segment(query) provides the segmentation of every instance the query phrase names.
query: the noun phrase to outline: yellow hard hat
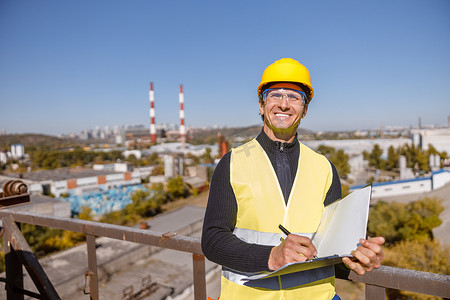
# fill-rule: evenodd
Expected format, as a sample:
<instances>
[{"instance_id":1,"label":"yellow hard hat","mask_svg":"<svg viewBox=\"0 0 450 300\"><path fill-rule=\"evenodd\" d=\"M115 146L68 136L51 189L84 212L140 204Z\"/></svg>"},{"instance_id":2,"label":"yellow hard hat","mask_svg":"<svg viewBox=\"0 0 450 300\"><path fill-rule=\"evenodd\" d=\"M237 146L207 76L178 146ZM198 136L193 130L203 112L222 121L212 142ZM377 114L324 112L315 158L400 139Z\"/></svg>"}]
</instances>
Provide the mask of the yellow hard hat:
<instances>
[{"instance_id":1,"label":"yellow hard hat","mask_svg":"<svg viewBox=\"0 0 450 300\"><path fill-rule=\"evenodd\" d=\"M267 67L264 71L259 85L257 91L259 97L263 91L262 89L266 84L274 82L290 82L300 84L303 88L305 92L308 97L308 102L312 100L314 93L310 78L310 74L307 68L299 62L291 58L283 58L276 61Z\"/></svg>"}]
</instances>

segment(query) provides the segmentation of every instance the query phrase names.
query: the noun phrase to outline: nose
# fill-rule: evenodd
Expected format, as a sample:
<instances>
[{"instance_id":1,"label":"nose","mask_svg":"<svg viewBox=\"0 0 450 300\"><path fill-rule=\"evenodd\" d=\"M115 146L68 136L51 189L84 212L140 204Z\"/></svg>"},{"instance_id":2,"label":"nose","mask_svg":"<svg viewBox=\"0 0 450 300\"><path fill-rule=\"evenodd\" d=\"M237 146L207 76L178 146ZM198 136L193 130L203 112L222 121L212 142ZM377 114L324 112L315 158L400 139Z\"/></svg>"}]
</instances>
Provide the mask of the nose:
<instances>
[{"instance_id":1,"label":"nose","mask_svg":"<svg viewBox=\"0 0 450 300\"><path fill-rule=\"evenodd\" d=\"M288 97L286 94L283 94L281 99L279 103L279 106L284 110L289 108L289 104Z\"/></svg>"}]
</instances>

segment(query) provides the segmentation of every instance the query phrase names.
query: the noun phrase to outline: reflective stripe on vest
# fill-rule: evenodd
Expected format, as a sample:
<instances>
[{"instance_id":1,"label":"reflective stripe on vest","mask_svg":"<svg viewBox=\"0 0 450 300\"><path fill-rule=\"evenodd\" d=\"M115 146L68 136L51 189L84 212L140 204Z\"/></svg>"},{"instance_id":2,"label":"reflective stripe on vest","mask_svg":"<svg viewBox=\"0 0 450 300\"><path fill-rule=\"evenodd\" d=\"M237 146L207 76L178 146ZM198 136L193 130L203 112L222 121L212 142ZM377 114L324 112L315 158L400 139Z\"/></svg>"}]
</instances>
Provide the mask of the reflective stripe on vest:
<instances>
[{"instance_id":1,"label":"reflective stripe on vest","mask_svg":"<svg viewBox=\"0 0 450 300\"><path fill-rule=\"evenodd\" d=\"M298 233L310 237L317 229L323 208L323 202L332 182L332 174L331 165L325 157L316 153L300 143L300 155L297 171L287 205L284 200L276 174L268 157L255 139L231 151L230 180L237 202L237 217L234 234L241 239L249 243L275 246L280 244L281 233L277 224L282 224L292 232ZM334 294L334 269L332 266L283 275L263 280L248 282L242 279L250 274L223 268L223 273L221 299L232 299L238 289L241 297L244 294L252 299L261 293L261 289L267 290L278 291L289 289L289 294L293 297L307 297L311 295L317 296L323 294L319 299L331 299Z\"/></svg>"}]
</instances>

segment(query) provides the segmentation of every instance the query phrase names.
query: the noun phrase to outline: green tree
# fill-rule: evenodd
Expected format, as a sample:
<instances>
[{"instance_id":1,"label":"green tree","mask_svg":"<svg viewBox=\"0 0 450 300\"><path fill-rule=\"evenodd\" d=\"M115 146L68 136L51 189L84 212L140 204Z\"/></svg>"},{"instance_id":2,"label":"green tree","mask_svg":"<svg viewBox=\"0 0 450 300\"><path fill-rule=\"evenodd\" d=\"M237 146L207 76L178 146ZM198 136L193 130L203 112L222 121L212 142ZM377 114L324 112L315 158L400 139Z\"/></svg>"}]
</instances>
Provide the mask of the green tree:
<instances>
[{"instance_id":1,"label":"green tree","mask_svg":"<svg viewBox=\"0 0 450 300\"><path fill-rule=\"evenodd\" d=\"M430 154L440 154L432 144L430 144L429 143L427 152L430 156Z\"/></svg>"},{"instance_id":2,"label":"green tree","mask_svg":"<svg viewBox=\"0 0 450 300\"><path fill-rule=\"evenodd\" d=\"M151 189L153 193L153 198L159 203L163 204L167 202L168 198L168 196L163 183L155 183L151 185Z\"/></svg>"},{"instance_id":3,"label":"green tree","mask_svg":"<svg viewBox=\"0 0 450 300\"><path fill-rule=\"evenodd\" d=\"M433 239L432 229L442 224L439 218L440 213L444 210L440 200L436 198L424 198L424 199L408 203L407 204L394 202L389 203L381 201L377 202L370 210L368 229L368 236L383 236L386 238L385 257L383 265L444 274L450 274L450 247L443 249L440 243ZM387 290L388 299L400 299L404 300L411 299L439 299L441 298L395 290Z\"/></svg>"},{"instance_id":4,"label":"green tree","mask_svg":"<svg viewBox=\"0 0 450 300\"><path fill-rule=\"evenodd\" d=\"M383 151L378 144L375 144L373 148L371 153L369 154L367 159L369 163L369 166L373 167L377 169L384 169L385 163L385 162L382 158Z\"/></svg>"},{"instance_id":5,"label":"green tree","mask_svg":"<svg viewBox=\"0 0 450 300\"><path fill-rule=\"evenodd\" d=\"M329 159L335 166L338 173L341 177L346 178L346 177L351 171L349 163L348 165L349 157L343 150L338 150L331 154L330 153Z\"/></svg>"},{"instance_id":6,"label":"green tree","mask_svg":"<svg viewBox=\"0 0 450 300\"><path fill-rule=\"evenodd\" d=\"M85 220L92 220L92 209L88 206L82 206L78 215L78 219Z\"/></svg>"},{"instance_id":7,"label":"green tree","mask_svg":"<svg viewBox=\"0 0 450 300\"><path fill-rule=\"evenodd\" d=\"M318 152L323 155L327 156L335 152L335 149L333 147L329 146L327 146L322 144L318 146L317 151Z\"/></svg>"},{"instance_id":8,"label":"green tree","mask_svg":"<svg viewBox=\"0 0 450 300\"><path fill-rule=\"evenodd\" d=\"M48 147L35 147L30 149L29 153L31 161L31 166L34 168L52 169L64 167L79 166L95 162L114 162L121 157L121 152L119 151L102 152L86 151L78 147L73 149L65 150L53 150Z\"/></svg>"},{"instance_id":9,"label":"green tree","mask_svg":"<svg viewBox=\"0 0 450 300\"><path fill-rule=\"evenodd\" d=\"M153 153L148 156L147 155L147 160L150 166L151 165L157 165L162 163L160 158L159 157L157 153Z\"/></svg>"},{"instance_id":10,"label":"green tree","mask_svg":"<svg viewBox=\"0 0 450 300\"><path fill-rule=\"evenodd\" d=\"M130 214L133 214L139 217L148 217L156 214L157 210L160 208L163 203L164 199L158 198L153 197L153 191L138 189L132 194L131 198L133 203L127 206L126 209Z\"/></svg>"},{"instance_id":11,"label":"green tree","mask_svg":"<svg viewBox=\"0 0 450 300\"><path fill-rule=\"evenodd\" d=\"M167 193L164 189L163 183L153 184L150 190L137 189L131 196L132 203L126 206L123 210L111 212L103 215L99 220L102 222L120 225L133 225L139 222L143 218L154 216L162 211L162 205L168 201L168 197Z\"/></svg>"},{"instance_id":12,"label":"green tree","mask_svg":"<svg viewBox=\"0 0 450 300\"><path fill-rule=\"evenodd\" d=\"M420 172L418 171L428 172L429 170L429 166L428 157L420 148L415 146L416 145L411 145L405 144L400 150L400 154L405 156L407 161L407 167L411 168L415 171Z\"/></svg>"},{"instance_id":13,"label":"green tree","mask_svg":"<svg viewBox=\"0 0 450 300\"><path fill-rule=\"evenodd\" d=\"M388 149L388 154L387 159L385 164L386 170L391 171L397 168L398 168L399 160L399 154L397 150L392 146L391 145Z\"/></svg>"},{"instance_id":14,"label":"green tree","mask_svg":"<svg viewBox=\"0 0 450 300\"><path fill-rule=\"evenodd\" d=\"M342 184L342 197L344 197L348 195L349 193L350 195L350 186L345 184Z\"/></svg>"},{"instance_id":15,"label":"green tree","mask_svg":"<svg viewBox=\"0 0 450 300\"><path fill-rule=\"evenodd\" d=\"M44 255L48 253L60 250L60 247L51 242L56 236L62 236L63 230L44 227L36 225L28 224L25 223L21 225L22 232L31 249L39 255Z\"/></svg>"},{"instance_id":16,"label":"green tree","mask_svg":"<svg viewBox=\"0 0 450 300\"><path fill-rule=\"evenodd\" d=\"M383 261L383 265L393 266L415 270L450 275L450 247L443 248L440 242L428 238L421 240L407 240L401 241L390 247L385 252L385 260Z\"/></svg>"},{"instance_id":17,"label":"green tree","mask_svg":"<svg viewBox=\"0 0 450 300\"><path fill-rule=\"evenodd\" d=\"M177 198L184 197L186 194L186 188L182 177L181 176L177 176L177 177L170 178L168 179L167 188L169 194L172 195L175 199Z\"/></svg>"},{"instance_id":18,"label":"green tree","mask_svg":"<svg viewBox=\"0 0 450 300\"><path fill-rule=\"evenodd\" d=\"M200 158L196 156L191 153L188 153L187 156L187 158L191 159L193 161L193 165L198 165L200 162Z\"/></svg>"},{"instance_id":19,"label":"green tree","mask_svg":"<svg viewBox=\"0 0 450 300\"><path fill-rule=\"evenodd\" d=\"M134 166L140 166L140 165L139 161L134 154L130 154L126 160Z\"/></svg>"},{"instance_id":20,"label":"green tree","mask_svg":"<svg viewBox=\"0 0 450 300\"><path fill-rule=\"evenodd\" d=\"M387 245L392 244L404 240L422 240L428 238L433 238L432 229L440 225L442 222L439 217L440 213L444 210L440 200L436 198L424 198L424 199L408 203L408 204L393 202L389 203L382 201L378 201L370 210L370 215L368 225L368 236L381 236L385 237Z\"/></svg>"},{"instance_id":21,"label":"green tree","mask_svg":"<svg viewBox=\"0 0 450 300\"><path fill-rule=\"evenodd\" d=\"M440 243L429 238L421 240L413 240L401 241L384 250L385 254L385 258L383 261L383 265L435 273L441 274L450 275L450 247L443 248ZM397 290L391 290L387 290L388 299L424 299L441 299L443 298L430 296Z\"/></svg>"},{"instance_id":22,"label":"green tree","mask_svg":"<svg viewBox=\"0 0 450 300\"><path fill-rule=\"evenodd\" d=\"M152 170L151 175L153 176L160 175L164 175L164 166L162 165L159 165L155 166Z\"/></svg>"},{"instance_id":23,"label":"green tree","mask_svg":"<svg viewBox=\"0 0 450 300\"><path fill-rule=\"evenodd\" d=\"M343 150L340 150L336 151L335 148L321 144L317 149L317 152L327 157L335 166L337 170L340 177L345 178L351 171L349 163L348 165L349 157Z\"/></svg>"},{"instance_id":24,"label":"green tree","mask_svg":"<svg viewBox=\"0 0 450 300\"><path fill-rule=\"evenodd\" d=\"M214 158L211 155L211 150L208 146L205 150L205 153L201 155L201 162L204 163L208 164L214 162Z\"/></svg>"}]
</instances>

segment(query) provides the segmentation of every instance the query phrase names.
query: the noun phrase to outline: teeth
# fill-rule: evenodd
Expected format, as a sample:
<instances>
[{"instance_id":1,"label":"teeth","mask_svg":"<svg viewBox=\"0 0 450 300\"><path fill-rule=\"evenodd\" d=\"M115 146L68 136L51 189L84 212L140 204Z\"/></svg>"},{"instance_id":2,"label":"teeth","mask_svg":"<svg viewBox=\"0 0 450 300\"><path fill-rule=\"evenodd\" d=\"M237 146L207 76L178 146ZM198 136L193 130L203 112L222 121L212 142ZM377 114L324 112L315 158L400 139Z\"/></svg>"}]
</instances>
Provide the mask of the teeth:
<instances>
[{"instance_id":1,"label":"teeth","mask_svg":"<svg viewBox=\"0 0 450 300\"><path fill-rule=\"evenodd\" d=\"M277 112L276 116L288 117L290 115L278 113Z\"/></svg>"}]
</instances>

